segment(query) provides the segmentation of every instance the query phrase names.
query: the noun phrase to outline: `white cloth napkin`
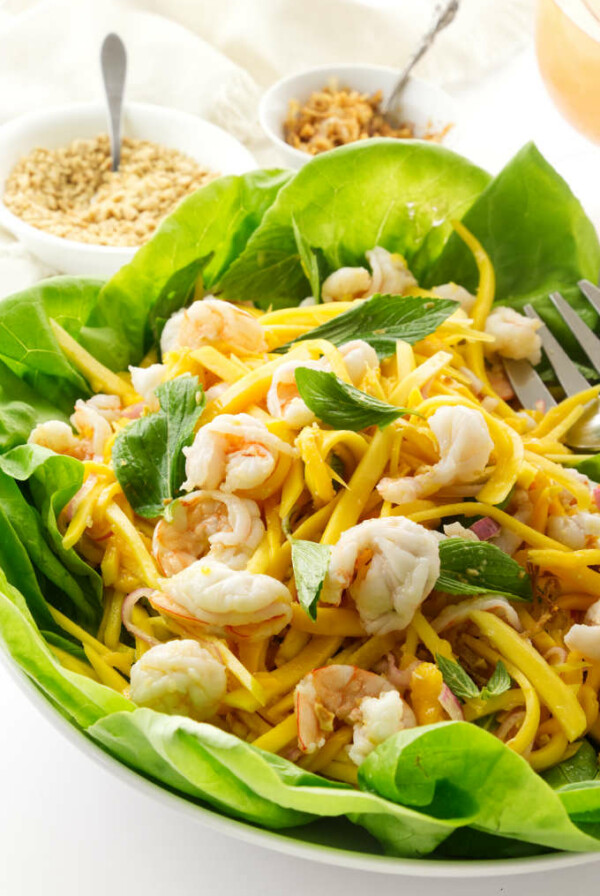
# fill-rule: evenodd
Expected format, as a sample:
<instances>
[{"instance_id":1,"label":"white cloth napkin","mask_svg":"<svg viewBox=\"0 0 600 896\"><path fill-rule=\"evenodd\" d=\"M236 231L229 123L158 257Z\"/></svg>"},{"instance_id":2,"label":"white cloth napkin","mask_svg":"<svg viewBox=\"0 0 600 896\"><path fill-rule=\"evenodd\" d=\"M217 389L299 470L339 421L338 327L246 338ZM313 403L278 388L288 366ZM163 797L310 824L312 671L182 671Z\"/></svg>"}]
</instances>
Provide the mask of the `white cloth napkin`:
<instances>
[{"instance_id":1,"label":"white cloth napkin","mask_svg":"<svg viewBox=\"0 0 600 896\"><path fill-rule=\"evenodd\" d=\"M273 163L262 142L255 111L261 90L281 76L318 64L353 61L402 66L430 20L436 0L101 0L8 0L0 11L0 123L22 113L64 103L99 99L102 95L98 58L101 40L108 31L117 31L125 42L129 55L127 93L129 99L173 106L209 118L249 144L260 162ZM463 0L455 22L439 38L429 55L421 63L417 73L450 88L477 80L518 50L529 37L532 0ZM5 234L0 235L0 295L28 286L50 272Z\"/></svg>"}]
</instances>

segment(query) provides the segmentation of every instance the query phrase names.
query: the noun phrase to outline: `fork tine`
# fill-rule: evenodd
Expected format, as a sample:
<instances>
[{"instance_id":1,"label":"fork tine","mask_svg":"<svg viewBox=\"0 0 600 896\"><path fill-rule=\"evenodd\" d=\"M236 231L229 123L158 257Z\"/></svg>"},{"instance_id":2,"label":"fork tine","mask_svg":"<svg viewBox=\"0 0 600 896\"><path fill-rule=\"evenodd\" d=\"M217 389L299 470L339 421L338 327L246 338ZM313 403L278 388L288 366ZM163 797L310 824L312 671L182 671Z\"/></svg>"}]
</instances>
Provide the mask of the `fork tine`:
<instances>
[{"instance_id":1,"label":"fork tine","mask_svg":"<svg viewBox=\"0 0 600 896\"><path fill-rule=\"evenodd\" d=\"M555 406L556 402L538 374L529 362L525 360L504 359L503 361L506 373L515 393L525 409L535 409L539 403L543 402L545 409Z\"/></svg>"},{"instance_id":2,"label":"fork tine","mask_svg":"<svg viewBox=\"0 0 600 896\"><path fill-rule=\"evenodd\" d=\"M531 305L524 306L525 314L530 318L540 321L542 325L539 331L544 350L553 369L566 394L570 396L589 388L589 384L571 360Z\"/></svg>"},{"instance_id":3,"label":"fork tine","mask_svg":"<svg viewBox=\"0 0 600 896\"><path fill-rule=\"evenodd\" d=\"M554 305L570 328L575 336L581 347L598 373L600 373L600 341L574 310L558 292L550 293L550 298Z\"/></svg>"},{"instance_id":4,"label":"fork tine","mask_svg":"<svg viewBox=\"0 0 600 896\"><path fill-rule=\"evenodd\" d=\"M595 310L600 314L600 289L589 281L587 280L582 280L578 282L578 286Z\"/></svg>"}]
</instances>

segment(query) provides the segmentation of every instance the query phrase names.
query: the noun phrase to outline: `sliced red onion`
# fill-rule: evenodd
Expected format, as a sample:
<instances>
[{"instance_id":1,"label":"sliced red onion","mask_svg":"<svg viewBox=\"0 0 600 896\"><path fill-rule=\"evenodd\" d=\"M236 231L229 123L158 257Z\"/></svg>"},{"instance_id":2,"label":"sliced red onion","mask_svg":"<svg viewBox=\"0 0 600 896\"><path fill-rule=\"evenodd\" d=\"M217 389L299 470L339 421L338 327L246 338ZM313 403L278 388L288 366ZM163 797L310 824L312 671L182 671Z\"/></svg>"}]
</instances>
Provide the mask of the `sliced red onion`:
<instances>
[{"instance_id":1,"label":"sliced red onion","mask_svg":"<svg viewBox=\"0 0 600 896\"><path fill-rule=\"evenodd\" d=\"M443 683L438 699L440 704L445 711L452 720L463 721L464 717L462 707L459 701L447 685Z\"/></svg>"},{"instance_id":2,"label":"sliced red onion","mask_svg":"<svg viewBox=\"0 0 600 896\"><path fill-rule=\"evenodd\" d=\"M67 504L63 511L63 515L67 522L71 522L72 519L79 505L83 499L96 483L97 477L93 475L88 476L81 487Z\"/></svg>"},{"instance_id":3,"label":"sliced red onion","mask_svg":"<svg viewBox=\"0 0 600 896\"><path fill-rule=\"evenodd\" d=\"M500 525L495 521L489 517L484 517L472 524L469 528L476 534L480 541L486 541L495 536L500 532Z\"/></svg>"},{"instance_id":4,"label":"sliced red onion","mask_svg":"<svg viewBox=\"0 0 600 896\"><path fill-rule=\"evenodd\" d=\"M597 508L600 510L600 485L599 485L594 488L593 493L593 498Z\"/></svg>"},{"instance_id":5,"label":"sliced red onion","mask_svg":"<svg viewBox=\"0 0 600 896\"><path fill-rule=\"evenodd\" d=\"M154 592L152 588L139 588L130 593L123 602L122 611L122 621L126 629L135 637L152 646L159 644L160 642L135 625L132 620L132 611L137 602L142 598L151 596Z\"/></svg>"}]
</instances>

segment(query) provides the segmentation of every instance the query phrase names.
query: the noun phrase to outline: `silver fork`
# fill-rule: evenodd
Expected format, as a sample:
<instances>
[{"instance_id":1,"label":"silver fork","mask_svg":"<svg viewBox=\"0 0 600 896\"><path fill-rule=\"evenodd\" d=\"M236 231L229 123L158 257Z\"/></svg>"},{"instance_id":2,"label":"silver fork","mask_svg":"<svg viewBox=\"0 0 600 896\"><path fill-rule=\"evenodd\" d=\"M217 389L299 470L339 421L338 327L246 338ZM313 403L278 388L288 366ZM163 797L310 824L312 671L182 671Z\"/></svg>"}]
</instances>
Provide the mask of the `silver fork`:
<instances>
[{"instance_id":1,"label":"silver fork","mask_svg":"<svg viewBox=\"0 0 600 896\"><path fill-rule=\"evenodd\" d=\"M539 332L545 353L566 395L570 396L590 388L590 384L580 372L577 367L531 305L526 305L523 310L528 317L539 320L542 324ZM557 403L530 362L505 359L504 364L506 372L515 393L525 408L541 407L548 409ZM556 310L570 329L595 370L600 374L600 340L559 293L555 292L549 295ZM600 401L596 399L590 402L585 412L566 434L565 441L568 446L579 451L593 452L600 451ZM584 295L596 311L600 314L600 288L585 280L580 280L578 285Z\"/></svg>"}]
</instances>

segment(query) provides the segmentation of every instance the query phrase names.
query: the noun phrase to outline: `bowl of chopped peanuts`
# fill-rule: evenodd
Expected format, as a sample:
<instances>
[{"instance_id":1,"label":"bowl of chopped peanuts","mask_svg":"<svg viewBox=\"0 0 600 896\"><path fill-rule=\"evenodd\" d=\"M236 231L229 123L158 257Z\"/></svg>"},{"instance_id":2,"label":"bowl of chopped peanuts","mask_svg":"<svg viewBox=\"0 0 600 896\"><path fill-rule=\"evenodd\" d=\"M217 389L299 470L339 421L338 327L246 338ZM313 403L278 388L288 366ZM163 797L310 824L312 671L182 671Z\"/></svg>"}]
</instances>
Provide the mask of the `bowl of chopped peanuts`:
<instances>
[{"instance_id":1,"label":"bowl of chopped peanuts","mask_svg":"<svg viewBox=\"0 0 600 896\"><path fill-rule=\"evenodd\" d=\"M260 124L289 167L298 169L316 155L356 141L372 138L422 139L445 144L456 122L453 99L439 87L417 78L410 78L404 91L402 101L403 125L399 128L392 128L382 116L382 106L395 85L400 71L386 66L356 64L320 66L279 80L262 96L259 110Z\"/></svg>"},{"instance_id":2,"label":"bowl of chopped peanuts","mask_svg":"<svg viewBox=\"0 0 600 896\"><path fill-rule=\"evenodd\" d=\"M241 174L257 167L251 152L226 131L190 113L156 105L129 103L124 108L121 162L118 172L111 171L110 148L106 128L106 113L102 104L75 104L27 114L0 127L0 223L52 269L60 273L106 278L118 271L153 234L162 221L185 198L220 175Z\"/></svg>"}]
</instances>

